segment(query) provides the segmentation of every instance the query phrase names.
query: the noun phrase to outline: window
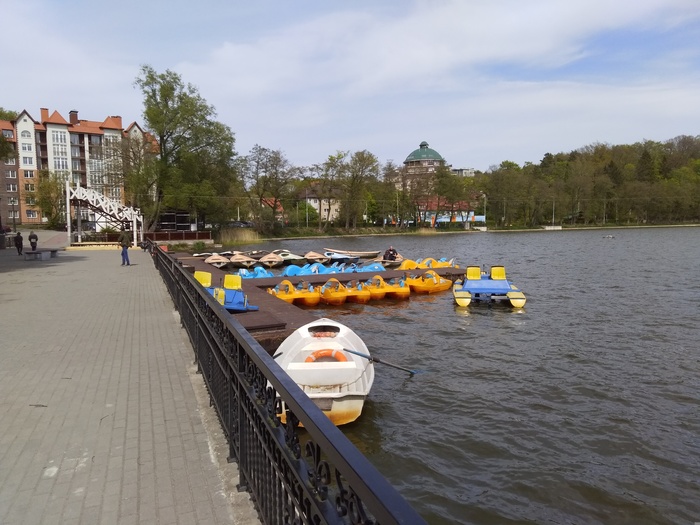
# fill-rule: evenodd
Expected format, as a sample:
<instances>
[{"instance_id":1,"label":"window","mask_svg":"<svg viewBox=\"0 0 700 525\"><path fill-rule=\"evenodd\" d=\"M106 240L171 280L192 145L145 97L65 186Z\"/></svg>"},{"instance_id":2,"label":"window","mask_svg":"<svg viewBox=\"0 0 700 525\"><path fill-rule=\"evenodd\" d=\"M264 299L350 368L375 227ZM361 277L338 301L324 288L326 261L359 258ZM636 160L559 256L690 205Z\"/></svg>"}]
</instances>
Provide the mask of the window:
<instances>
[{"instance_id":1,"label":"window","mask_svg":"<svg viewBox=\"0 0 700 525\"><path fill-rule=\"evenodd\" d=\"M76 134L71 134L70 137L70 143L73 145L79 145L80 143L80 136Z\"/></svg>"},{"instance_id":2,"label":"window","mask_svg":"<svg viewBox=\"0 0 700 525\"><path fill-rule=\"evenodd\" d=\"M30 143L22 143L22 151L32 151L32 144Z\"/></svg>"},{"instance_id":3,"label":"window","mask_svg":"<svg viewBox=\"0 0 700 525\"><path fill-rule=\"evenodd\" d=\"M57 170L67 170L68 168L68 159L66 158L54 158L54 169Z\"/></svg>"},{"instance_id":4,"label":"window","mask_svg":"<svg viewBox=\"0 0 700 525\"><path fill-rule=\"evenodd\" d=\"M52 133L52 141L53 143L57 143L66 144L67 142L67 134L65 131L53 130Z\"/></svg>"},{"instance_id":5,"label":"window","mask_svg":"<svg viewBox=\"0 0 700 525\"><path fill-rule=\"evenodd\" d=\"M36 203L36 198L31 196L27 196L25 199L25 203L28 205L35 205Z\"/></svg>"},{"instance_id":6,"label":"window","mask_svg":"<svg viewBox=\"0 0 700 525\"><path fill-rule=\"evenodd\" d=\"M29 131L25 130L21 132L21 137L24 138L31 138L31 133Z\"/></svg>"},{"instance_id":7,"label":"window","mask_svg":"<svg viewBox=\"0 0 700 525\"><path fill-rule=\"evenodd\" d=\"M80 160L76 159L72 160L72 170L77 171L78 171L81 169Z\"/></svg>"},{"instance_id":8,"label":"window","mask_svg":"<svg viewBox=\"0 0 700 525\"><path fill-rule=\"evenodd\" d=\"M36 219L37 217L37 212L34 210L26 210L26 217L29 219Z\"/></svg>"},{"instance_id":9,"label":"window","mask_svg":"<svg viewBox=\"0 0 700 525\"><path fill-rule=\"evenodd\" d=\"M90 144L93 145L100 145L101 143L101 136L97 135L90 135Z\"/></svg>"},{"instance_id":10,"label":"window","mask_svg":"<svg viewBox=\"0 0 700 525\"><path fill-rule=\"evenodd\" d=\"M24 175L25 178L34 178L34 171L32 170L25 170Z\"/></svg>"},{"instance_id":11,"label":"window","mask_svg":"<svg viewBox=\"0 0 700 525\"><path fill-rule=\"evenodd\" d=\"M2 130L3 137L10 139L14 138L14 134L13 130L4 130L6 129Z\"/></svg>"},{"instance_id":12,"label":"window","mask_svg":"<svg viewBox=\"0 0 700 525\"><path fill-rule=\"evenodd\" d=\"M68 157L67 148L65 144L53 144L53 156L56 157Z\"/></svg>"},{"instance_id":13,"label":"window","mask_svg":"<svg viewBox=\"0 0 700 525\"><path fill-rule=\"evenodd\" d=\"M18 191L18 185L14 183L11 183L6 185L6 191L9 193Z\"/></svg>"},{"instance_id":14,"label":"window","mask_svg":"<svg viewBox=\"0 0 700 525\"><path fill-rule=\"evenodd\" d=\"M72 146L71 149L71 156L75 157L79 157L80 155L80 148L77 146Z\"/></svg>"},{"instance_id":15,"label":"window","mask_svg":"<svg viewBox=\"0 0 700 525\"><path fill-rule=\"evenodd\" d=\"M22 157L22 161L23 165L33 165L33 158L31 157Z\"/></svg>"},{"instance_id":16,"label":"window","mask_svg":"<svg viewBox=\"0 0 700 525\"><path fill-rule=\"evenodd\" d=\"M6 159L5 162L6 165L15 165L16 163L16 159L14 158L8 158L10 159Z\"/></svg>"},{"instance_id":17,"label":"window","mask_svg":"<svg viewBox=\"0 0 700 525\"><path fill-rule=\"evenodd\" d=\"M13 179L17 178L17 171L15 170L11 170L7 171L7 178L11 178Z\"/></svg>"},{"instance_id":18,"label":"window","mask_svg":"<svg viewBox=\"0 0 700 525\"><path fill-rule=\"evenodd\" d=\"M32 192L36 191L35 190L35 185L32 183L26 183L24 186L25 191Z\"/></svg>"},{"instance_id":19,"label":"window","mask_svg":"<svg viewBox=\"0 0 700 525\"><path fill-rule=\"evenodd\" d=\"M16 197L8 197L8 204L11 205L18 205L19 203L18 198Z\"/></svg>"}]
</instances>

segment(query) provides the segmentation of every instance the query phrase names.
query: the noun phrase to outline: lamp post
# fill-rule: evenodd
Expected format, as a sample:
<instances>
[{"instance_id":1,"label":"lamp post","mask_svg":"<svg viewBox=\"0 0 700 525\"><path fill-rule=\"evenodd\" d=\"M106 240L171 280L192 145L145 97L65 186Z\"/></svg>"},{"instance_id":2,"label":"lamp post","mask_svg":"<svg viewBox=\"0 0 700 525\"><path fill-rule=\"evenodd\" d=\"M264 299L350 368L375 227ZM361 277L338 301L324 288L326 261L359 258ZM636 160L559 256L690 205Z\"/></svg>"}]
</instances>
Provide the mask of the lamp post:
<instances>
[{"instance_id":1,"label":"lamp post","mask_svg":"<svg viewBox=\"0 0 700 525\"><path fill-rule=\"evenodd\" d=\"M13 225L13 229L15 233L17 232L16 227L15 208L15 198L13 198L12 201L12 213Z\"/></svg>"},{"instance_id":2,"label":"lamp post","mask_svg":"<svg viewBox=\"0 0 700 525\"><path fill-rule=\"evenodd\" d=\"M0 234L4 236L5 233L2 224L2 215L1 202L2 198L0 196Z\"/></svg>"}]
</instances>

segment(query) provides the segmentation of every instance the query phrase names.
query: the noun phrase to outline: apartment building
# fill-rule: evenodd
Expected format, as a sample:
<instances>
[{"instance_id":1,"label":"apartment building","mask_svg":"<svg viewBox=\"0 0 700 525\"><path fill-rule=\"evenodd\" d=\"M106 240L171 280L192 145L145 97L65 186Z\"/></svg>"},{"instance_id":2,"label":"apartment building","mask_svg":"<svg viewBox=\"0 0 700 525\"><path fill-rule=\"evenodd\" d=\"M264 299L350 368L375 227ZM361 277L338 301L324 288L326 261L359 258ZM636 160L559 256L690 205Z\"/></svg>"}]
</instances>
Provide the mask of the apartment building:
<instances>
[{"instance_id":1,"label":"apartment building","mask_svg":"<svg viewBox=\"0 0 700 525\"><path fill-rule=\"evenodd\" d=\"M26 225L38 224L46 221L37 205L36 192L39 172L48 172L62 180L93 189L110 199L123 201L123 167L122 142L125 137L144 139L144 131L134 122L125 130L120 116L109 116L102 121L81 120L76 110L69 111L67 120L57 111L49 112L48 108L41 108L38 121L25 109L12 121L0 121L0 129L7 141L15 145L15 157L0 161L0 175L5 179L0 191L0 215L3 225L11 223ZM83 208L80 212L83 220L96 221L95 211Z\"/></svg>"}]
</instances>

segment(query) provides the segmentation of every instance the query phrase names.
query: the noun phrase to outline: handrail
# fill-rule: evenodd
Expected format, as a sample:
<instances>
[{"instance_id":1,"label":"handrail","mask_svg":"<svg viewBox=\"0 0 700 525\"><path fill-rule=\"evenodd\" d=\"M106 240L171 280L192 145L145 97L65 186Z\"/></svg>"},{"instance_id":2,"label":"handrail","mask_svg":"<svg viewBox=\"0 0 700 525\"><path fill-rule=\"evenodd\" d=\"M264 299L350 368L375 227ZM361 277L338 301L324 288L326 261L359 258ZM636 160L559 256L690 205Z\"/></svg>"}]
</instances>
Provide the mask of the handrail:
<instances>
[{"instance_id":1,"label":"handrail","mask_svg":"<svg viewBox=\"0 0 700 525\"><path fill-rule=\"evenodd\" d=\"M174 301L193 347L198 368L202 374L229 445L229 459L238 462L241 487L249 492L256 505L261 521L266 525L299 524L363 525L376 524L426 524L422 518L368 460L323 413L233 316L199 285L187 271L163 250L151 243L149 249Z\"/></svg>"}]
</instances>

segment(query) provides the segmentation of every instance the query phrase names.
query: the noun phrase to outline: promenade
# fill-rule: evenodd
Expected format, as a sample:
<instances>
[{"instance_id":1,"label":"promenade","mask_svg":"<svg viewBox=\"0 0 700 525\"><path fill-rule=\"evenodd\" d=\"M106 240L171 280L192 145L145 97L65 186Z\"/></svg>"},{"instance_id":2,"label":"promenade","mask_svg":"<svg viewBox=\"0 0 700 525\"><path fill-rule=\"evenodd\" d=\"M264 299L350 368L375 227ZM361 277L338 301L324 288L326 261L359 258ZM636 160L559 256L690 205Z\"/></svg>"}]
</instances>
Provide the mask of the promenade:
<instances>
[{"instance_id":1,"label":"promenade","mask_svg":"<svg viewBox=\"0 0 700 525\"><path fill-rule=\"evenodd\" d=\"M193 364L194 354L169 295L148 253L130 248L131 266L122 267L119 249L61 251L56 259L24 261L17 253L8 236L8 247L0 252L0 523L4 525L251 524L260 523L247 493L237 493L238 472L235 464L226 463L227 446L201 378ZM39 248L66 246L66 233L39 231ZM21 228L27 250L29 229Z\"/></svg>"}]
</instances>

